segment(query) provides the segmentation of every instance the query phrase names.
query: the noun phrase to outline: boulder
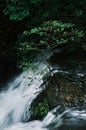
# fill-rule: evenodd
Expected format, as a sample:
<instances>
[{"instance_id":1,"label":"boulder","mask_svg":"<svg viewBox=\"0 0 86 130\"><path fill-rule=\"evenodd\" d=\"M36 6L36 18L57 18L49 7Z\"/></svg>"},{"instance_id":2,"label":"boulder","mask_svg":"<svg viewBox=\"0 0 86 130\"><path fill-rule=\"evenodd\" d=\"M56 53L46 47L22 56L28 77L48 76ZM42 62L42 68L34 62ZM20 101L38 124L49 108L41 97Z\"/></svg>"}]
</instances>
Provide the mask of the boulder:
<instances>
[{"instance_id":1,"label":"boulder","mask_svg":"<svg viewBox=\"0 0 86 130\"><path fill-rule=\"evenodd\" d=\"M64 107L64 109L67 107L75 107L77 108L85 104L85 97L86 87L85 89L86 85L85 86L86 82L86 77L83 78L82 77L80 78L76 78L80 81L79 82L74 78L73 78L71 74L60 72L56 72L58 73L53 74L53 76L49 76L44 79L45 80L44 83L46 87L45 88L37 97L33 102L31 106L32 113L31 114L31 118L33 119L37 119L41 118L46 115L48 111L59 105ZM82 80L80 79L82 78Z\"/></svg>"}]
</instances>

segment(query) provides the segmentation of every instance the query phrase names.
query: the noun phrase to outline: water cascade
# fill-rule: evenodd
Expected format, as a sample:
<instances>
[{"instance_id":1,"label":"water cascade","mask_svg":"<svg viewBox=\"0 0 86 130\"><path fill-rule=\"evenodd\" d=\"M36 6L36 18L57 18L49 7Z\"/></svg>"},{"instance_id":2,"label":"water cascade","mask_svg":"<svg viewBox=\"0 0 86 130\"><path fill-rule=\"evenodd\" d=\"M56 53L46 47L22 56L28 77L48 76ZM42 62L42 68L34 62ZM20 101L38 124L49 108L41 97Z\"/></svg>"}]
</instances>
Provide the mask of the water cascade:
<instances>
[{"instance_id":1,"label":"water cascade","mask_svg":"<svg viewBox=\"0 0 86 130\"><path fill-rule=\"evenodd\" d=\"M21 74L13 81L8 84L8 89L6 90L1 91L0 96L0 130L52 130L56 130L60 128L65 122L66 125L73 124L71 125L76 125L81 123L82 125L82 119L84 123L85 120L86 122L86 110L77 110L67 109L63 112L62 113L58 113L58 109L60 109L60 106L58 106L49 112L46 117L42 120L36 120L28 122L27 122L30 117L30 106L32 102L40 92L44 89L42 85L42 88L41 86L43 83L42 77L49 71L47 65L46 65L43 63L42 63L35 69L29 69L28 71L24 72Z\"/></svg>"}]
</instances>

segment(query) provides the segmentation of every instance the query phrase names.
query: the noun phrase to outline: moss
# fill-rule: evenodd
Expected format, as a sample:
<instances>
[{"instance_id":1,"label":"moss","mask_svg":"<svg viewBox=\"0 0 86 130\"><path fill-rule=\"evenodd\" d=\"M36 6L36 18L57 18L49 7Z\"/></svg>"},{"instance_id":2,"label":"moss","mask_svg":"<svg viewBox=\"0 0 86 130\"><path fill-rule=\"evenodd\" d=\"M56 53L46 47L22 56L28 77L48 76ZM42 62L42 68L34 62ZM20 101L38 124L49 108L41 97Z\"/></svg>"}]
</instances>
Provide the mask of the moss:
<instances>
[{"instance_id":1,"label":"moss","mask_svg":"<svg viewBox=\"0 0 86 130\"><path fill-rule=\"evenodd\" d=\"M47 101L47 100L44 99L42 102L38 102L35 106L35 107L32 108L32 118L39 119L39 118L43 118L45 115L46 117L46 115L49 111L49 105Z\"/></svg>"},{"instance_id":2,"label":"moss","mask_svg":"<svg viewBox=\"0 0 86 130\"><path fill-rule=\"evenodd\" d=\"M83 84L81 88L81 79L82 77L78 78L80 79L75 78L74 76L72 79L72 74L69 74L61 72L59 72L55 73L51 78L50 76L50 80L48 79L46 79L47 84L45 84L45 88L36 98L31 105L31 113L32 111L31 115L31 119L42 119L48 112L49 111L56 107L56 106L60 105L62 109L61 110L61 111L65 110L66 107L71 108L76 107L74 108L79 108L84 105L86 105L85 99L85 95L86 91L85 88L83 91L83 87L85 87L86 85L85 86L86 76L83 80L82 78ZM77 81L78 80L78 83Z\"/></svg>"}]
</instances>

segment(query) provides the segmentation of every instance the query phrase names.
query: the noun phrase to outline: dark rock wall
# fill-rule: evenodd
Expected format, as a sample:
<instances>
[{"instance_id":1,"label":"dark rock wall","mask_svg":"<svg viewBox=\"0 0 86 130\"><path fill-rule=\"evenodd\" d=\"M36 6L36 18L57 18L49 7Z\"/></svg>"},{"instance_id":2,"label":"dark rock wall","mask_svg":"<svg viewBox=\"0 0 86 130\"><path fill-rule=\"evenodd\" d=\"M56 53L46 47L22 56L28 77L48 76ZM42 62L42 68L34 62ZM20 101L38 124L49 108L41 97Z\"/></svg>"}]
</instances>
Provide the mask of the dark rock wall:
<instances>
[{"instance_id":1,"label":"dark rock wall","mask_svg":"<svg viewBox=\"0 0 86 130\"><path fill-rule=\"evenodd\" d=\"M0 14L0 83L3 82L4 82L10 78L11 78L11 74L12 75L18 71L16 66L17 60L15 47L15 43L17 39L18 34L22 31L23 28L22 23L14 22L10 21L8 17L7 17L2 14Z\"/></svg>"}]
</instances>

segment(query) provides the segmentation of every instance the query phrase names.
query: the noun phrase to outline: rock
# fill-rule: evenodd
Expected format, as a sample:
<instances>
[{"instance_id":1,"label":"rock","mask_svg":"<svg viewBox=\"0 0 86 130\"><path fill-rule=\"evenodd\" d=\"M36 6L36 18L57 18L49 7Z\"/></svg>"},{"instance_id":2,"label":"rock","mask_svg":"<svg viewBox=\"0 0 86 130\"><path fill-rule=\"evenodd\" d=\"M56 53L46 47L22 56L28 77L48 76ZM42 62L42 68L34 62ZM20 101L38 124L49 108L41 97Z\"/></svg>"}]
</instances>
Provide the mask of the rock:
<instances>
[{"instance_id":1,"label":"rock","mask_svg":"<svg viewBox=\"0 0 86 130\"><path fill-rule=\"evenodd\" d=\"M82 74L86 75L86 51L80 51L82 50L78 51L80 50L73 52L74 53L66 52L62 51L61 53L54 53L48 60L49 64L53 67L52 68L56 69L55 68L62 70L65 70L69 72L71 72L75 74L76 73L84 73Z\"/></svg>"},{"instance_id":2,"label":"rock","mask_svg":"<svg viewBox=\"0 0 86 130\"><path fill-rule=\"evenodd\" d=\"M65 107L79 107L83 105L84 103L85 105L85 91L82 91L86 89L83 89L83 85L81 88L81 84L78 84L77 81L74 80L71 75L66 73L59 72L57 73L56 73L52 76L51 76L46 79L46 84L45 82L46 87L41 94L39 94L37 98L34 101L31 106L32 112L31 118L32 118L36 119L41 118L46 115L47 112L55 107L55 106L60 105L64 107L65 110ZM84 83L82 84L86 84L86 77L84 82L84 78L83 81Z\"/></svg>"}]
</instances>

